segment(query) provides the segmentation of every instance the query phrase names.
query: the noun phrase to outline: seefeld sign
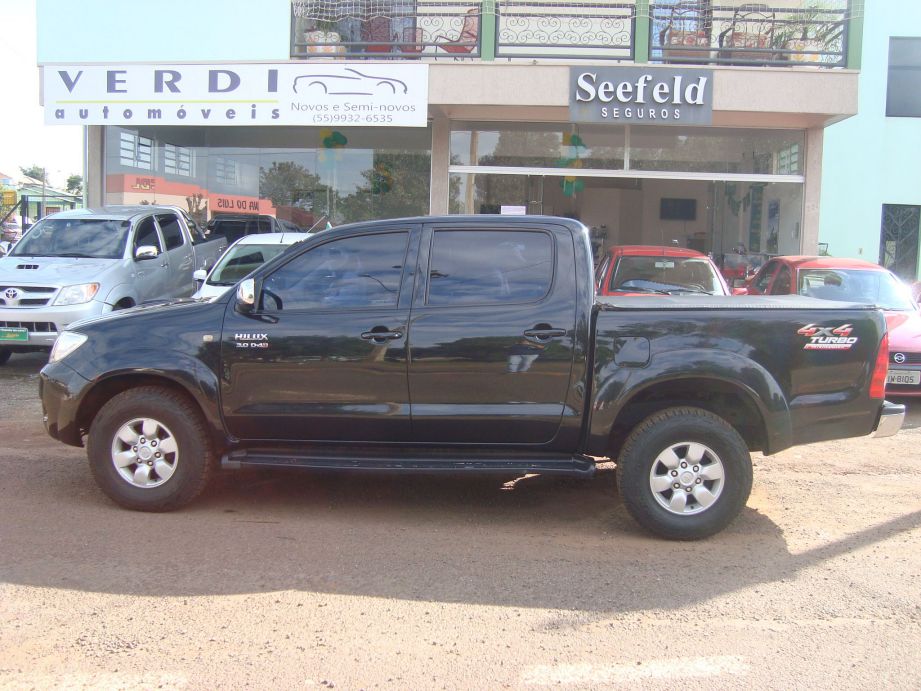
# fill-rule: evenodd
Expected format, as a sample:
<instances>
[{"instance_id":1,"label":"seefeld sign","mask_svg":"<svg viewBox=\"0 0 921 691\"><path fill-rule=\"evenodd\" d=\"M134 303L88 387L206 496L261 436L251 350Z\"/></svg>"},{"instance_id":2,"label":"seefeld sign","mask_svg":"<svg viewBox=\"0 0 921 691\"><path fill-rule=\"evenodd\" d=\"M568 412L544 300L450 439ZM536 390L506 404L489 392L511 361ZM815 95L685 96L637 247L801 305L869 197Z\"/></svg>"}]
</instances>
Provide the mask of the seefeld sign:
<instances>
[{"instance_id":1,"label":"seefeld sign","mask_svg":"<svg viewBox=\"0 0 921 691\"><path fill-rule=\"evenodd\" d=\"M95 65L43 66L43 98L46 125L215 125L220 126L273 125L400 126L423 127L427 126L428 66L424 64L333 64L285 63L232 65L222 64L159 65L141 64L102 66Z\"/></svg>"},{"instance_id":2,"label":"seefeld sign","mask_svg":"<svg viewBox=\"0 0 921 691\"><path fill-rule=\"evenodd\" d=\"M574 122L625 124L680 125L708 125L712 124L713 71L708 69L680 69L637 67L574 68L570 71L570 93L569 102L570 118Z\"/></svg>"}]
</instances>

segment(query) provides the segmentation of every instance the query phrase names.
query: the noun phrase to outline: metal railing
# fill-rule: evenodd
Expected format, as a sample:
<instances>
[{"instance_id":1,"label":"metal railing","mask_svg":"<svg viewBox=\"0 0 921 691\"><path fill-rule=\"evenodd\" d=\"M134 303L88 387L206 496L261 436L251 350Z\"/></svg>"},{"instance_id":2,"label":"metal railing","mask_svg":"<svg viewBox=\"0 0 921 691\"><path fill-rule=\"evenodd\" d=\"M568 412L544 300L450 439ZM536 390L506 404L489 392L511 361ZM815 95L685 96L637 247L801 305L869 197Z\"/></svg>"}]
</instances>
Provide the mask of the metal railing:
<instances>
[{"instance_id":1,"label":"metal railing","mask_svg":"<svg viewBox=\"0 0 921 691\"><path fill-rule=\"evenodd\" d=\"M417 59L421 57L480 58L483 22L483 2L448 2L436 0L295 0L292 4L291 57L296 58L323 57Z\"/></svg>"},{"instance_id":2,"label":"metal railing","mask_svg":"<svg viewBox=\"0 0 921 691\"><path fill-rule=\"evenodd\" d=\"M721 6L709 0L623 0L619 2L554 0L294 0L291 4L291 58L478 59L578 59L697 64L757 65L842 67L847 64L850 0L786 0L786 6L724 0ZM643 34L643 41L637 42L637 30Z\"/></svg>"},{"instance_id":3,"label":"metal railing","mask_svg":"<svg viewBox=\"0 0 921 691\"><path fill-rule=\"evenodd\" d=\"M748 3L733 5L715 5L699 0L678 1L650 3L650 60L668 63L789 66L809 64L826 67L842 67L846 65L849 11L845 0L835 7L830 4L801 7Z\"/></svg>"},{"instance_id":4,"label":"metal railing","mask_svg":"<svg viewBox=\"0 0 921 691\"><path fill-rule=\"evenodd\" d=\"M634 54L635 2L563 2L559 0L504 0L497 3L497 32L495 56L505 58L578 58L631 60Z\"/></svg>"}]
</instances>

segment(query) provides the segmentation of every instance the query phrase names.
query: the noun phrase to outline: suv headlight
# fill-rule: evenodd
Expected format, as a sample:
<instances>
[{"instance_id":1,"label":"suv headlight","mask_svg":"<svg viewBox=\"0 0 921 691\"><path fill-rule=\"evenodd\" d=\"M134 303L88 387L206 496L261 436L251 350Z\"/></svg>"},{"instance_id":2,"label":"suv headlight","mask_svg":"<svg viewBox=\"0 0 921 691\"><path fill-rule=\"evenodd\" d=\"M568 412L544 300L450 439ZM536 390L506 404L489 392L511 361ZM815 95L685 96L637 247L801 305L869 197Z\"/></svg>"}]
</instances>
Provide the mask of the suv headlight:
<instances>
[{"instance_id":1,"label":"suv headlight","mask_svg":"<svg viewBox=\"0 0 921 691\"><path fill-rule=\"evenodd\" d=\"M82 304L91 301L98 291L100 286L98 282L85 284L67 286L63 288L55 300L53 304L59 306Z\"/></svg>"},{"instance_id":2,"label":"suv headlight","mask_svg":"<svg viewBox=\"0 0 921 691\"><path fill-rule=\"evenodd\" d=\"M65 358L86 342L88 337L81 333L66 331L62 331L55 341L49 359L49 363L54 363Z\"/></svg>"}]
</instances>

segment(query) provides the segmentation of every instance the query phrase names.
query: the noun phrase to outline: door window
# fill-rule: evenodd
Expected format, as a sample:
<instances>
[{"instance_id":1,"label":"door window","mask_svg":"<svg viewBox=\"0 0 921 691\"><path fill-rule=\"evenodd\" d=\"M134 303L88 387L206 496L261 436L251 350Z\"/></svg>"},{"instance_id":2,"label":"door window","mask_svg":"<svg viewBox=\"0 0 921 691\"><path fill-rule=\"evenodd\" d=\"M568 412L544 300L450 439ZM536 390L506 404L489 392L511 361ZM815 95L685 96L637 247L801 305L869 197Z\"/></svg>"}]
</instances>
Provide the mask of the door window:
<instances>
[{"instance_id":1,"label":"door window","mask_svg":"<svg viewBox=\"0 0 921 691\"><path fill-rule=\"evenodd\" d=\"M371 307L397 307L409 233L400 232L377 235L351 237L332 241L309 250L284 265L265 279L262 292L262 310L281 311L321 309L357 309Z\"/></svg>"},{"instance_id":2,"label":"door window","mask_svg":"<svg viewBox=\"0 0 921 691\"><path fill-rule=\"evenodd\" d=\"M770 294L775 295L786 295L791 293L792 281L792 274L788 266L782 266L777 274L777 276L771 287Z\"/></svg>"},{"instance_id":3,"label":"door window","mask_svg":"<svg viewBox=\"0 0 921 691\"><path fill-rule=\"evenodd\" d=\"M534 301L542 299L548 293L553 277L553 249L550 235L540 231L436 231L431 255L429 288L427 305L460 305Z\"/></svg>"},{"instance_id":4,"label":"door window","mask_svg":"<svg viewBox=\"0 0 921 691\"><path fill-rule=\"evenodd\" d=\"M157 248L158 252L162 252L162 248L154 221L153 217L145 217L138 225L135 237L134 248L135 254L139 247L146 246L152 246Z\"/></svg>"},{"instance_id":5,"label":"door window","mask_svg":"<svg viewBox=\"0 0 921 691\"><path fill-rule=\"evenodd\" d=\"M772 278L778 266L778 262L769 262L755 280L752 284L755 294L766 294Z\"/></svg>"},{"instance_id":6,"label":"door window","mask_svg":"<svg viewBox=\"0 0 921 691\"><path fill-rule=\"evenodd\" d=\"M169 214L158 215L157 218L163 236L167 251L174 249L183 245L184 241L179 221L175 215Z\"/></svg>"}]
</instances>

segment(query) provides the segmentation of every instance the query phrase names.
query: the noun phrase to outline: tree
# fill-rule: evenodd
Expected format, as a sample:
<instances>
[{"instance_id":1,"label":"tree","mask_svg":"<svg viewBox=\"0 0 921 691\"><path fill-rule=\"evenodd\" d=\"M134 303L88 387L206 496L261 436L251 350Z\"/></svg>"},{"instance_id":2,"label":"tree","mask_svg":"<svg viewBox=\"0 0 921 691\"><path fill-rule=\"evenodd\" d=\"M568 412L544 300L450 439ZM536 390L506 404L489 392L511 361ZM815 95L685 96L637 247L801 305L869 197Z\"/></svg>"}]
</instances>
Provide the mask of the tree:
<instances>
[{"instance_id":1,"label":"tree","mask_svg":"<svg viewBox=\"0 0 921 691\"><path fill-rule=\"evenodd\" d=\"M47 184L46 175L46 171L44 167L33 164L32 166L26 167L19 167L23 175L40 181L45 181Z\"/></svg>"},{"instance_id":2,"label":"tree","mask_svg":"<svg viewBox=\"0 0 921 691\"><path fill-rule=\"evenodd\" d=\"M82 195L83 191L83 179L81 175L74 174L67 178L66 187L67 192L74 195Z\"/></svg>"},{"instance_id":3,"label":"tree","mask_svg":"<svg viewBox=\"0 0 921 691\"><path fill-rule=\"evenodd\" d=\"M340 210L343 222L348 222L419 215L427 213L429 206L430 157L427 152L402 152L398 153L375 153L373 167L360 173L367 183L341 201Z\"/></svg>"},{"instance_id":4,"label":"tree","mask_svg":"<svg viewBox=\"0 0 921 691\"><path fill-rule=\"evenodd\" d=\"M321 184L319 176L310 172L300 164L288 161L276 161L267 169L260 166L260 174L259 191L260 197L270 199L276 208L284 206L296 206L312 210L315 193L321 190L325 190L325 185Z\"/></svg>"}]
</instances>

